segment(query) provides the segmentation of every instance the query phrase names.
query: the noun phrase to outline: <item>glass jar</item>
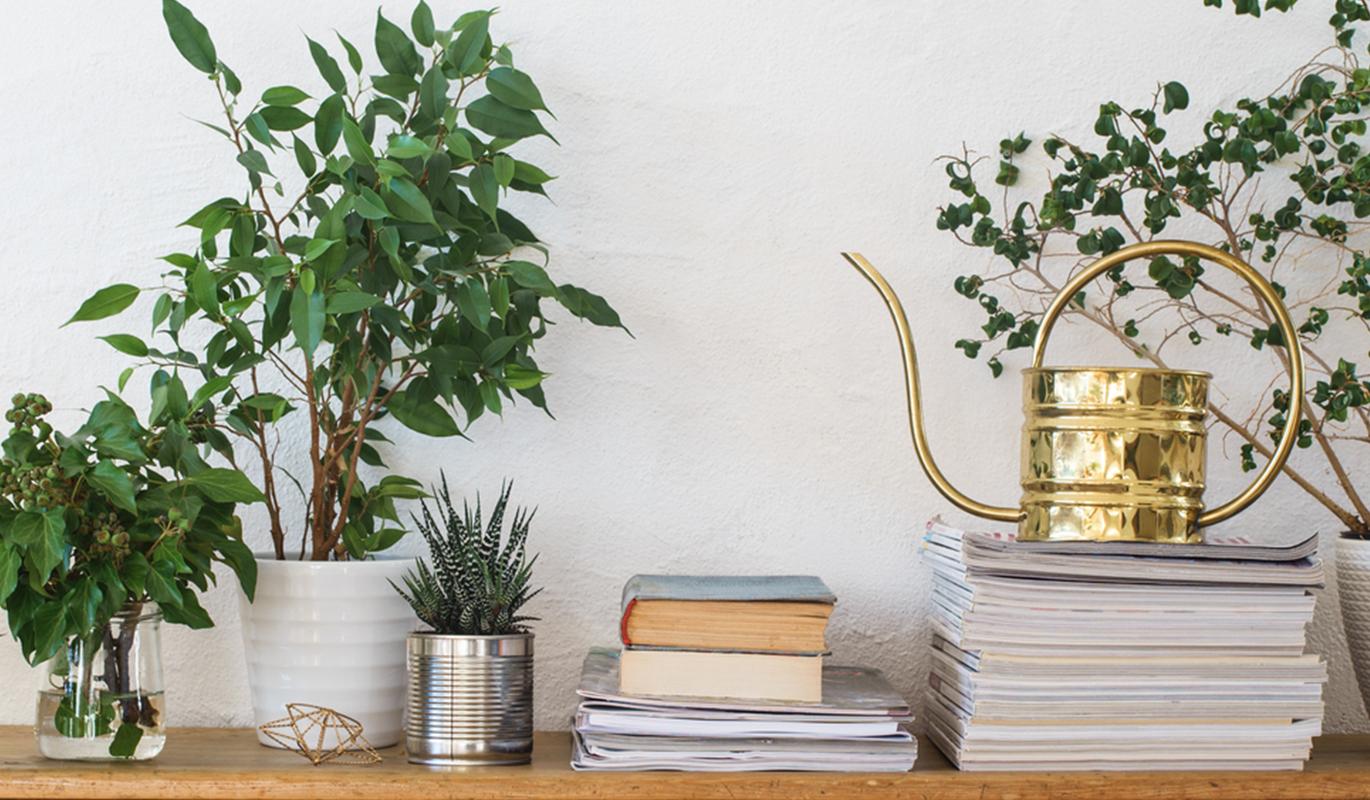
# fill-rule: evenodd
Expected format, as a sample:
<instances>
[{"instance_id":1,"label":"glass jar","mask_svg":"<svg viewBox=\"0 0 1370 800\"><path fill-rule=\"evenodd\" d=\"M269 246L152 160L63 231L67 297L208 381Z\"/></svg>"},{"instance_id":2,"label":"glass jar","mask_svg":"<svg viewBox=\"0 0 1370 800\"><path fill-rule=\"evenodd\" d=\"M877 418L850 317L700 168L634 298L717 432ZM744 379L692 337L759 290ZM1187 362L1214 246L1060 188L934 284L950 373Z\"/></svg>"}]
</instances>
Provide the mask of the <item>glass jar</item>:
<instances>
[{"instance_id":1,"label":"glass jar","mask_svg":"<svg viewBox=\"0 0 1370 800\"><path fill-rule=\"evenodd\" d=\"M161 611L154 602L128 603L102 630L87 639L73 636L47 665L47 685L39 692L36 732L40 752L47 758L69 760L148 760L160 753L165 743L164 690L160 645Z\"/></svg>"}]
</instances>

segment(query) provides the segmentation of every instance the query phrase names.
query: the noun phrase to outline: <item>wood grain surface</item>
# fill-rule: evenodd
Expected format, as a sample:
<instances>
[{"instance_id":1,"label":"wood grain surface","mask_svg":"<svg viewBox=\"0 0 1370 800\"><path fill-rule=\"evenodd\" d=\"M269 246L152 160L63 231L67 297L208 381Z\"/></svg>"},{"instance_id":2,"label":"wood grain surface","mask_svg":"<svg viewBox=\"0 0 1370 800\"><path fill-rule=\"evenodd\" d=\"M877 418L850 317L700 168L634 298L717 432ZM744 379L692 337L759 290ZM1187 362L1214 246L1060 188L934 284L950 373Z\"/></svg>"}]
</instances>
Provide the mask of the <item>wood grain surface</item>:
<instances>
[{"instance_id":1,"label":"wood grain surface","mask_svg":"<svg viewBox=\"0 0 1370 800\"><path fill-rule=\"evenodd\" d=\"M1104 773L962 773L954 770L926 740L921 741L918 767L902 774L776 773L575 773L569 769L569 739L566 733L538 733L533 765L464 769L436 769L408 765L400 748L383 750L384 762L373 766L312 766L300 756L259 746L251 731L230 729L176 729L169 732L167 747L155 761L140 763L53 762L38 756L30 728L0 726L0 798L244 798L358 800L532 798L649 798L656 800L765 798L800 800L807 798L987 798L1089 800L1100 798L1228 798L1321 800L1331 798L1370 798L1370 736L1331 736L1319 738L1311 761L1304 772Z\"/></svg>"}]
</instances>

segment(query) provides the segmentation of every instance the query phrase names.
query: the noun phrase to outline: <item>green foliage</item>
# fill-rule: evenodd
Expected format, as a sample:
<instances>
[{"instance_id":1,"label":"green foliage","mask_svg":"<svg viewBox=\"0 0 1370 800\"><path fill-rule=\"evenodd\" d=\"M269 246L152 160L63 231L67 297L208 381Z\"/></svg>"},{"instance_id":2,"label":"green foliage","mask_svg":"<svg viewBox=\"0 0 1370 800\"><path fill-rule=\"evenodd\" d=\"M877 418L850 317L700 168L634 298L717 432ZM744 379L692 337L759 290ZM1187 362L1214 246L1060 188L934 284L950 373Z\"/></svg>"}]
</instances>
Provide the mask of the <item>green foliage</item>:
<instances>
[{"instance_id":1,"label":"green foliage","mask_svg":"<svg viewBox=\"0 0 1370 800\"><path fill-rule=\"evenodd\" d=\"M52 405L39 394L17 394L5 418L13 424L0 458L0 607L7 610L10 629L28 660L35 664L52 658L68 640L98 638L116 612L128 605L155 600L168 621L202 629L213 624L195 596L214 582L213 561L232 568L249 598L255 589L256 564L241 538L241 526L233 504L255 500L249 493L210 490L204 482L247 483L238 471L208 468L195 452L192 441L201 431L170 426L150 430L140 424L131 408L113 395L95 405L83 426L69 435L54 431L45 418Z\"/></svg>"},{"instance_id":2,"label":"green foliage","mask_svg":"<svg viewBox=\"0 0 1370 800\"><path fill-rule=\"evenodd\" d=\"M165 257L164 288L155 292L150 343L126 333L107 341L157 373L152 382L154 426L203 425L202 443L232 462L235 439L257 453L277 557L285 557L286 523L281 520L281 486L298 485L308 506L301 536L312 559L362 557L394 542L394 499L416 493L412 480L371 483L360 477L359 465L384 466L379 423L388 418L428 436L460 436L480 417L520 398L547 410L535 345L550 330L549 305L596 325L624 327L604 297L549 276L546 247L505 205L510 193L545 195L550 175L517 155L524 139L548 134L540 115L552 116L532 78L513 67L513 53L491 35L492 10L473 11L440 28L422 2L409 19L413 35L377 12L373 48L381 71L367 75L359 49L340 36L342 63L318 40L304 42L320 76L269 86L254 102L218 55L208 32L182 4L163 0L171 40L193 67L209 74L223 104L223 123L208 125L226 140L244 181L186 218L191 246ZM299 471L277 461L276 425L296 414L308 415L308 460ZM124 283L98 292L79 309L72 321L105 318L131 305L140 291Z\"/></svg>"},{"instance_id":3,"label":"green foliage","mask_svg":"<svg viewBox=\"0 0 1370 800\"><path fill-rule=\"evenodd\" d=\"M1168 116L1189 109L1188 89L1175 81L1159 84L1149 104L1134 107L1111 101L1100 104L1092 126L1094 138L1076 141L1057 134L1042 139L1039 152L1048 165L1045 190L1034 197L1018 186L1021 158L1035 154L1025 133L1001 141L994 190L980 191L979 159L968 152L944 159L952 200L940 209L935 224L968 245L989 250L1004 262L991 275L959 275L954 291L977 304L985 319L978 336L955 338L954 346L971 359L984 357L996 378L1002 371L1001 354L1031 344L1039 318L1056 287L1087 262L1132 242L1171 237L1190 238L1206 226L1216 246L1238 255L1272 278L1284 264L1323 264L1337 271L1321 296L1292 305L1311 373L1308 400L1312 408L1299 425L1299 447L1317 444L1337 480L1335 492L1327 492L1289 466L1285 470L1354 533L1370 536L1370 512L1353 473L1343 470L1338 449L1370 441L1370 382L1356 373L1356 351L1363 353L1370 326L1370 260L1362 235L1370 230L1370 154L1365 148L1370 97L1370 75L1351 48L1359 22L1370 21L1370 6L1356 0L1333 0L1334 51L1319 54L1272 94L1245 98L1196 120L1189 111L1174 137ZM1215 289L1197 259L1152 258L1144 276L1115 269L1099 297L1077 297L1069 312L1107 330L1140 356L1162 367L1165 344L1178 336L1195 346L1236 333L1258 350L1288 346L1273 319L1251 301ZM1245 426L1229 415L1223 420L1242 440L1242 468L1252 471L1287 424L1287 398L1275 389L1252 418L1266 423ZM1296 0L1235 0L1235 14L1258 17L1263 10L1288 11ZM1323 332L1339 323L1347 335L1324 340ZM1353 352L1327 353L1322 348L1345 347L1350 340ZM997 290L1006 283L1020 290L1009 296ZM1204 0L1205 5L1223 7L1223 0Z\"/></svg>"},{"instance_id":4,"label":"green foliage","mask_svg":"<svg viewBox=\"0 0 1370 800\"><path fill-rule=\"evenodd\" d=\"M403 577L404 587L395 586L421 620L436 633L446 635L506 635L526 632L524 624L537 618L518 614L521 608L542 589L530 590L531 571L537 557L527 559L525 545L534 512L516 509L507 536L502 529L512 484L505 484L485 526L478 497L474 510L466 503L459 514L452 503L445 476L435 501L438 515L436 519L425 501L422 505L422 517L414 519L430 550L429 561L418 560L415 569Z\"/></svg>"}]
</instances>

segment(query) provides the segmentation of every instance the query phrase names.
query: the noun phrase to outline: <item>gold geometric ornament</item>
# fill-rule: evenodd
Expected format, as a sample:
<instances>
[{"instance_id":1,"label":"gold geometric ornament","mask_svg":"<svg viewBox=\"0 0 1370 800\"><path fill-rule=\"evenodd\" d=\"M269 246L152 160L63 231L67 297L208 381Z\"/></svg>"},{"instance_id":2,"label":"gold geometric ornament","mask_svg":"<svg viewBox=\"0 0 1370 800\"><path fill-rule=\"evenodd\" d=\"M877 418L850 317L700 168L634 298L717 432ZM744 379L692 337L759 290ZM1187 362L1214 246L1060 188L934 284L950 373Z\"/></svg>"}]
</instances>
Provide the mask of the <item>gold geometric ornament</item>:
<instances>
[{"instance_id":1,"label":"gold geometric ornament","mask_svg":"<svg viewBox=\"0 0 1370 800\"><path fill-rule=\"evenodd\" d=\"M355 719L329 708L308 704L292 703L285 706L289 716L260 725L259 731L284 747L303 756L316 766L327 762L341 764L368 765L381 762L382 758L364 737L362 724Z\"/></svg>"}]
</instances>

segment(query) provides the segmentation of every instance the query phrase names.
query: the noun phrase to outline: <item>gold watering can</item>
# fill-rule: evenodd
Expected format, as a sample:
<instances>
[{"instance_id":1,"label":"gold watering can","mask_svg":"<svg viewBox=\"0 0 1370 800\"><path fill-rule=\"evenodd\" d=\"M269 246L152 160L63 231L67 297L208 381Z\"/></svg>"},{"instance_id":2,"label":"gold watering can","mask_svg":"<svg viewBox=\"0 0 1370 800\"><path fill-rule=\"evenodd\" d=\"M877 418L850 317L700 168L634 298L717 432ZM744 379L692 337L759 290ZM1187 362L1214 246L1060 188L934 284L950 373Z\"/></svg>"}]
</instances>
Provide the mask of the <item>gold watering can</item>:
<instances>
[{"instance_id":1,"label":"gold watering can","mask_svg":"<svg viewBox=\"0 0 1370 800\"><path fill-rule=\"evenodd\" d=\"M902 305L882 275L859 253L843 253L843 257L869 280L885 300L901 340L910 427L917 459L938 491L960 510L988 519L1019 522L1019 540L1064 540L1200 542L1199 527L1223 521L1242 511L1267 489L1286 460L1297 437L1304 392L1302 356L1297 332L1275 290L1260 274L1236 256L1212 247L1186 241L1154 241L1127 246L1094 262L1065 285L1047 309L1035 338L1032 366L1024 371L1024 421L1021 466L1020 508L994 506L976 501L956 489L936 466L924 429L915 349ZM1150 368L1078 367L1041 367L1046 344L1054 324L1076 294L1093 279L1131 260L1164 255L1201 258L1228 268L1246 280L1269 309L1283 332L1290 376L1286 425L1273 454L1252 483L1233 500L1204 511L1206 415L1210 373Z\"/></svg>"}]
</instances>

